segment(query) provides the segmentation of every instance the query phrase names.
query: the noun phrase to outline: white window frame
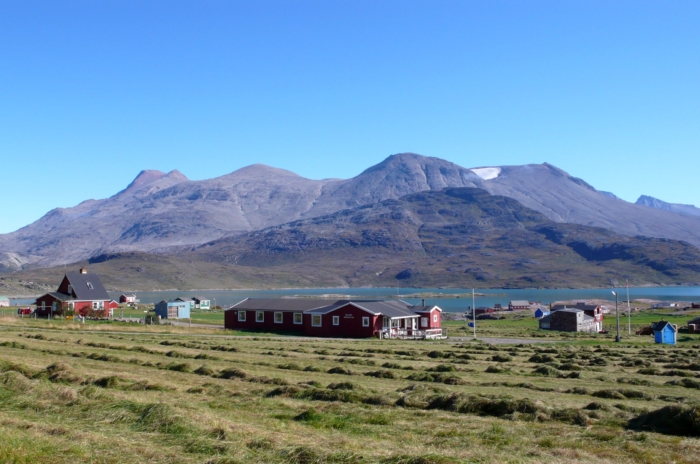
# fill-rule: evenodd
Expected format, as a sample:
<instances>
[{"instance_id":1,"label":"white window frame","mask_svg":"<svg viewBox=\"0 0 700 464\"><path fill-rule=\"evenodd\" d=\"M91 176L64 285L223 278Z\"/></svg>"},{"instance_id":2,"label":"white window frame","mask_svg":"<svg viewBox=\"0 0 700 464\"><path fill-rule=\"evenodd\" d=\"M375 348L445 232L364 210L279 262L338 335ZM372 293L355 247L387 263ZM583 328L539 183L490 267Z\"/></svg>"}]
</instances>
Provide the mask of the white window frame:
<instances>
[{"instance_id":1,"label":"white window frame","mask_svg":"<svg viewBox=\"0 0 700 464\"><path fill-rule=\"evenodd\" d=\"M93 310L97 310L99 307L99 302L95 301L93 301L92 304L92 308Z\"/></svg>"},{"instance_id":2,"label":"white window frame","mask_svg":"<svg viewBox=\"0 0 700 464\"><path fill-rule=\"evenodd\" d=\"M370 325L369 317L362 317L362 326L365 327L369 327Z\"/></svg>"},{"instance_id":3,"label":"white window frame","mask_svg":"<svg viewBox=\"0 0 700 464\"><path fill-rule=\"evenodd\" d=\"M261 323L263 323L265 319L265 312L263 311L256 311L256 322ZM260 317L261 316L263 317Z\"/></svg>"},{"instance_id":4,"label":"white window frame","mask_svg":"<svg viewBox=\"0 0 700 464\"><path fill-rule=\"evenodd\" d=\"M312 315L312 326L315 327L321 327L322 325L322 316L320 315Z\"/></svg>"},{"instance_id":5,"label":"white window frame","mask_svg":"<svg viewBox=\"0 0 700 464\"><path fill-rule=\"evenodd\" d=\"M433 316L433 322L436 323L438 322L438 316L439 315L435 314Z\"/></svg>"},{"instance_id":6,"label":"white window frame","mask_svg":"<svg viewBox=\"0 0 700 464\"><path fill-rule=\"evenodd\" d=\"M91 290L95 289L94 288L91 282L87 281L89 282L86 282L87 287Z\"/></svg>"},{"instance_id":7,"label":"white window frame","mask_svg":"<svg viewBox=\"0 0 700 464\"><path fill-rule=\"evenodd\" d=\"M340 322L340 317L338 316L333 316L332 319L332 324L335 326L339 326Z\"/></svg>"},{"instance_id":8,"label":"white window frame","mask_svg":"<svg viewBox=\"0 0 700 464\"><path fill-rule=\"evenodd\" d=\"M293 323L299 325L299 324L303 324L303 313L297 312L294 313Z\"/></svg>"},{"instance_id":9,"label":"white window frame","mask_svg":"<svg viewBox=\"0 0 700 464\"><path fill-rule=\"evenodd\" d=\"M238 311L238 321L241 322L246 322L246 311Z\"/></svg>"},{"instance_id":10,"label":"white window frame","mask_svg":"<svg viewBox=\"0 0 700 464\"><path fill-rule=\"evenodd\" d=\"M281 312L274 312L274 323L278 324L282 324L283 322L283 313ZM279 316L279 321L278 319Z\"/></svg>"}]
</instances>

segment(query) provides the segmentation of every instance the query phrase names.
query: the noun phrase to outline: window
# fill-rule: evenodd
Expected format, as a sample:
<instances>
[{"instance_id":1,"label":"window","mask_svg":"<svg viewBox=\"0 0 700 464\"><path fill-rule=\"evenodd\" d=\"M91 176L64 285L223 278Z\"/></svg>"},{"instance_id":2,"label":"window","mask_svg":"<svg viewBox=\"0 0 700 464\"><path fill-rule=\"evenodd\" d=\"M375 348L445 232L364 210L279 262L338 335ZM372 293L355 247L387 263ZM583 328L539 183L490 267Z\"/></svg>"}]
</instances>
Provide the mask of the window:
<instances>
[{"instance_id":1,"label":"window","mask_svg":"<svg viewBox=\"0 0 700 464\"><path fill-rule=\"evenodd\" d=\"M369 317L362 317L362 326L365 327L369 327L370 324Z\"/></svg>"},{"instance_id":2,"label":"window","mask_svg":"<svg viewBox=\"0 0 700 464\"><path fill-rule=\"evenodd\" d=\"M98 309L98 302L94 301L92 303L92 308L94 309Z\"/></svg>"},{"instance_id":3,"label":"window","mask_svg":"<svg viewBox=\"0 0 700 464\"><path fill-rule=\"evenodd\" d=\"M421 320L421 326L423 327L427 327L428 325L428 318L426 317L422 317Z\"/></svg>"},{"instance_id":4,"label":"window","mask_svg":"<svg viewBox=\"0 0 700 464\"><path fill-rule=\"evenodd\" d=\"M433 322L436 323L438 322L438 316L439 315L435 314L433 316Z\"/></svg>"},{"instance_id":5,"label":"window","mask_svg":"<svg viewBox=\"0 0 700 464\"><path fill-rule=\"evenodd\" d=\"M92 284L90 283L92 282L86 282L87 287L91 290L93 290L94 289Z\"/></svg>"},{"instance_id":6,"label":"window","mask_svg":"<svg viewBox=\"0 0 700 464\"><path fill-rule=\"evenodd\" d=\"M340 317L338 316L333 316L333 317L332 321L334 326L338 326L339 325Z\"/></svg>"},{"instance_id":7,"label":"window","mask_svg":"<svg viewBox=\"0 0 700 464\"><path fill-rule=\"evenodd\" d=\"M264 322L265 316L264 312L262 311L256 311L256 322Z\"/></svg>"},{"instance_id":8,"label":"window","mask_svg":"<svg viewBox=\"0 0 700 464\"><path fill-rule=\"evenodd\" d=\"M244 311L238 311L238 321L243 322L247 321L246 320L246 312Z\"/></svg>"},{"instance_id":9,"label":"window","mask_svg":"<svg viewBox=\"0 0 700 464\"><path fill-rule=\"evenodd\" d=\"M317 327L321 327L322 323L321 315L312 315L312 326Z\"/></svg>"},{"instance_id":10,"label":"window","mask_svg":"<svg viewBox=\"0 0 700 464\"><path fill-rule=\"evenodd\" d=\"M283 323L283 313L281 312L275 312L274 315L274 322L279 324Z\"/></svg>"},{"instance_id":11,"label":"window","mask_svg":"<svg viewBox=\"0 0 700 464\"><path fill-rule=\"evenodd\" d=\"M303 322L303 315L304 314L296 312L298 313L294 313L294 318L293 320L294 324L302 324Z\"/></svg>"}]
</instances>

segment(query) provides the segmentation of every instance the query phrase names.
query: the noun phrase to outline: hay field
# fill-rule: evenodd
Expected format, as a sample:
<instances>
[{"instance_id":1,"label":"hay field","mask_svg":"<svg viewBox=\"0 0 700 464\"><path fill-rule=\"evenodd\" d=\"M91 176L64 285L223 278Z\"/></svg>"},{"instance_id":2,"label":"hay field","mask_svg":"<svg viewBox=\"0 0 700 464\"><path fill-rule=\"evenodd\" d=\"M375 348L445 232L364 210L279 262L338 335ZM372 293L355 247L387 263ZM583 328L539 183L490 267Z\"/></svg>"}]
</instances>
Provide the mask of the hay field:
<instances>
[{"instance_id":1,"label":"hay field","mask_svg":"<svg viewBox=\"0 0 700 464\"><path fill-rule=\"evenodd\" d=\"M390 463L397 464L479 462L664 462L691 463L700 460L700 412L693 407L700 402L700 343L671 347L586 340L523 346L448 342L323 340L279 337L223 337L211 330L198 333L159 326L137 333L115 325L92 330L0 318L0 462L14 462L285 463Z\"/></svg>"}]
</instances>

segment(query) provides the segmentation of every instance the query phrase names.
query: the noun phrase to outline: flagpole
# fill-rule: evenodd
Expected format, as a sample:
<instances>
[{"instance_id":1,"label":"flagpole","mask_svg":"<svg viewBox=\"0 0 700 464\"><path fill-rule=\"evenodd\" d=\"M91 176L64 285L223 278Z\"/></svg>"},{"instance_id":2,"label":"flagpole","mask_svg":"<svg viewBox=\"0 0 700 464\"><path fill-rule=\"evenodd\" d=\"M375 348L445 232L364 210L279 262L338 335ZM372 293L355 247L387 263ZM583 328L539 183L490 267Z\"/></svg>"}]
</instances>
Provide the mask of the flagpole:
<instances>
[{"instance_id":1,"label":"flagpole","mask_svg":"<svg viewBox=\"0 0 700 464\"><path fill-rule=\"evenodd\" d=\"M473 300L472 305L473 325L473 329L474 339L476 339L476 318L475 295L474 288L472 291L472 298Z\"/></svg>"},{"instance_id":2,"label":"flagpole","mask_svg":"<svg viewBox=\"0 0 700 464\"><path fill-rule=\"evenodd\" d=\"M630 305L629 290L628 281L626 280L627 297L628 313L628 335L631 335L631 312Z\"/></svg>"}]
</instances>

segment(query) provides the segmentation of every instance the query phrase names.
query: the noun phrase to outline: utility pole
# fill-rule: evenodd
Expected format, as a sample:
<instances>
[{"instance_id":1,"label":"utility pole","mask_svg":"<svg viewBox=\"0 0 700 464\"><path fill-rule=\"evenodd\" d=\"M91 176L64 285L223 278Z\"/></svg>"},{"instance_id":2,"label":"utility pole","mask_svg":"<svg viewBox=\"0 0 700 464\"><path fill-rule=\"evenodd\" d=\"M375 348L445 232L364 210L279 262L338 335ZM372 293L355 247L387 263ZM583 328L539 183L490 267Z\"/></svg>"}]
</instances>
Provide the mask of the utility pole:
<instances>
[{"instance_id":1,"label":"utility pole","mask_svg":"<svg viewBox=\"0 0 700 464\"><path fill-rule=\"evenodd\" d=\"M616 301L616 342L621 342L620 331L619 310L618 305L619 305L618 298L618 293L614 291L611 292L615 295Z\"/></svg>"},{"instance_id":2,"label":"utility pole","mask_svg":"<svg viewBox=\"0 0 700 464\"><path fill-rule=\"evenodd\" d=\"M631 310L630 306L629 287L627 279L626 282L627 297L628 315L628 335L631 335Z\"/></svg>"},{"instance_id":3,"label":"utility pole","mask_svg":"<svg viewBox=\"0 0 700 464\"><path fill-rule=\"evenodd\" d=\"M473 334L475 341L476 339L476 320L475 315L476 310L475 301L475 292L473 288L472 293L472 301L473 299L472 306L473 326Z\"/></svg>"}]
</instances>

